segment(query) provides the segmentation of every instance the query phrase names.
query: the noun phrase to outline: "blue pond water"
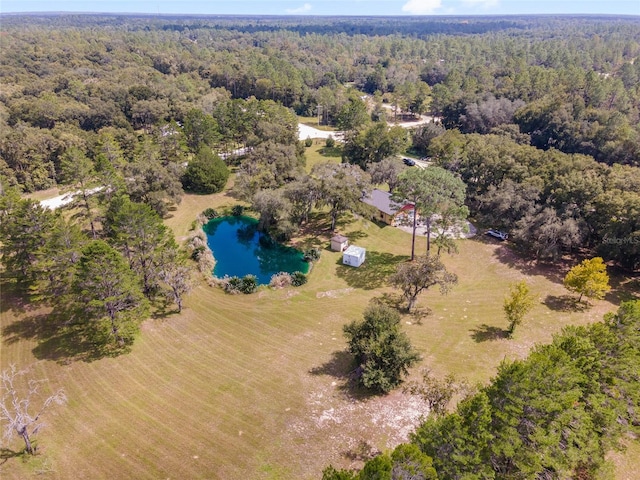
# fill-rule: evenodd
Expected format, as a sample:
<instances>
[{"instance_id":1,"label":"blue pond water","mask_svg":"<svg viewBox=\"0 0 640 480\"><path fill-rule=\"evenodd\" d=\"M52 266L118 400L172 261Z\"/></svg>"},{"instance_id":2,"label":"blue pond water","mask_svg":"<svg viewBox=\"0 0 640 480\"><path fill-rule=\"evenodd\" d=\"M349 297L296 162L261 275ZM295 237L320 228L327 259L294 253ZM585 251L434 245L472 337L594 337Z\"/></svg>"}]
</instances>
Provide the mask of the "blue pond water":
<instances>
[{"instance_id":1,"label":"blue pond water","mask_svg":"<svg viewBox=\"0 0 640 480\"><path fill-rule=\"evenodd\" d=\"M257 220L249 217L239 216L230 216L213 219L203 227L208 239L208 244L216 260L214 275L220 278L226 275L242 277L248 274L255 274L260 284L268 284L273 274L281 272L287 272L292 273L296 271L307 273L310 265L303 260L303 253L293 248L284 246L272 240L269 236L257 231Z\"/></svg>"}]
</instances>

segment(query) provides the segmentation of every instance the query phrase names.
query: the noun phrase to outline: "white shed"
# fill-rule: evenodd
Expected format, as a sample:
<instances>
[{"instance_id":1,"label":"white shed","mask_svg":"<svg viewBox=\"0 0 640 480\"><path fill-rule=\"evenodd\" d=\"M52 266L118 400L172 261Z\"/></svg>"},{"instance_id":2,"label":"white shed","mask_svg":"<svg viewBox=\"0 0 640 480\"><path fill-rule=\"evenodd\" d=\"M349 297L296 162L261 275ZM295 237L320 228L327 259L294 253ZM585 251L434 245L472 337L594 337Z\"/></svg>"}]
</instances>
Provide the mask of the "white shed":
<instances>
[{"instance_id":1,"label":"white shed","mask_svg":"<svg viewBox=\"0 0 640 480\"><path fill-rule=\"evenodd\" d=\"M366 249L362 247L351 245L343 253L343 264L358 267L365 261L366 253Z\"/></svg>"}]
</instances>

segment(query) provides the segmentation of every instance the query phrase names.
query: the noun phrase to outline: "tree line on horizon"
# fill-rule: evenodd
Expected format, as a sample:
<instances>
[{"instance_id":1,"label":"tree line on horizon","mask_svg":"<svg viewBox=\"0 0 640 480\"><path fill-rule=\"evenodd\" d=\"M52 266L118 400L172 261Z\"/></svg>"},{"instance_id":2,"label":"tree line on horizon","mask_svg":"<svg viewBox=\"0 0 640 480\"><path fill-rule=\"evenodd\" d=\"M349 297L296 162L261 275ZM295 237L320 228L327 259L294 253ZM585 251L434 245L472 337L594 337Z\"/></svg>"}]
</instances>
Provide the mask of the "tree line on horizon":
<instances>
[{"instance_id":1,"label":"tree line on horizon","mask_svg":"<svg viewBox=\"0 0 640 480\"><path fill-rule=\"evenodd\" d=\"M123 172L132 201L148 203L162 216L181 198L184 165L194 160L202 146L225 158L228 166L238 167L241 195L250 202L260 189L265 191L255 204L267 211L277 204L293 211L280 222L285 237L309 211L301 199L296 206L268 192L294 181L305 159L297 142L296 114L314 117L345 132L342 159L365 168L375 181L396 182L384 159L409 146L417 154L434 156L468 183L470 213L516 233L513 237L527 251L542 259L586 247L633 270L638 264L638 200L640 72L640 29L632 19L587 17L489 19L444 19L421 24L413 19L343 19L338 22L321 19L170 19L141 17L45 16L3 17L5 33L2 38L0 116L0 174L26 193L64 184L63 159L81 152L98 171L105 169L105 158ZM442 120L413 130L408 141L403 131L385 128L385 121L425 113L433 114ZM228 155L239 148L249 154L245 162ZM189 178L202 180L202 161ZM491 209L510 210L506 216L491 215ZM379 28L396 29L384 35L372 33Z\"/></svg>"}]
</instances>

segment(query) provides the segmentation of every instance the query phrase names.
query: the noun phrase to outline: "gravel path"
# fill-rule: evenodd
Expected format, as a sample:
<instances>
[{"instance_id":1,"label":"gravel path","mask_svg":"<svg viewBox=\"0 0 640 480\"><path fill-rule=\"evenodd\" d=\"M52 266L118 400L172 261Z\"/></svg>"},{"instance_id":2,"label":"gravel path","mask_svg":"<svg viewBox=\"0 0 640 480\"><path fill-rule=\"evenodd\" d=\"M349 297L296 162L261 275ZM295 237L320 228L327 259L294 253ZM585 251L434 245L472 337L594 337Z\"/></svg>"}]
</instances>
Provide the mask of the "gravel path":
<instances>
[{"instance_id":1,"label":"gravel path","mask_svg":"<svg viewBox=\"0 0 640 480\"><path fill-rule=\"evenodd\" d=\"M299 129L299 140L304 140L308 138L320 138L325 139L331 136L336 139L340 139L342 136L342 132L334 131L320 130L304 124L299 123L298 127ZM419 120L408 122L403 122L394 124L390 123L388 125L396 125L405 128L410 128L434 121L438 120L438 118L422 115Z\"/></svg>"},{"instance_id":2,"label":"gravel path","mask_svg":"<svg viewBox=\"0 0 640 480\"><path fill-rule=\"evenodd\" d=\"M62 194L52 198L39 201L42 207L54 210L60 207L68 204L72 202L75 196L80 193L79 191ZM95 193L105 188L100 186L92 189L87 193L91 194Z\"/></svg>"},{"instance_id":3,"label":"gravel path","mask_svg":"<svg viewBox=\"0 0 640 480\"><path fill-rule=\"evenodd\" d=\"M308 138L320 138L325 139L331 136L335 139L342 136L342 132L320 130L300 123L298 126L299 130L299 140L304 140Z\"/></svg>"}]
</instances>

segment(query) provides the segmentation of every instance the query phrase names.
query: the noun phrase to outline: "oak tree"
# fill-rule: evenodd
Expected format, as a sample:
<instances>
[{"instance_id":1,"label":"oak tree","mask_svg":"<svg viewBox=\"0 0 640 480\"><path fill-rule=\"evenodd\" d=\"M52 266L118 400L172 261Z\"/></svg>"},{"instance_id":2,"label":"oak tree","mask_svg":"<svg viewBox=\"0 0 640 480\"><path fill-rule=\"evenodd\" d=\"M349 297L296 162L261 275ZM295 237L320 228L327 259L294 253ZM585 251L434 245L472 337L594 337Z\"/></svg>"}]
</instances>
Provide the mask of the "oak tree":
<instances>
[{"instance_id":1,"label":"oak tree","mask_svg":"<svg viewBox=\"0 0 640 480\"><path fill-rule=\"evenodd\" d=\"M419 294L435 285L439 285L441 294L445 294L456 284L458 280L456 275L448 271L438 256L428 256L419 257L413 261L398 264L396 271L389 279L391 285L401 290L403 296L407 301L407 311L411 311L414 306Z\"/></svg>"},{"instance_id":2,"label":"oak tree","mask_svg":"<svg viewBox=\"0 0 640 480\"><path fill-rule=\"evenodd\" d=\"M319 203L329 206L331 219L331 232L335 229L336 223L339 215L346 211L357 209L361 204L360 200L370 186L370 182L369 175L360 168L356 166L348 164L336 164L331 162L316 164L312 170L312 176L317 180L319 195Z\"/></svg>"},{"instance_id":3,"label":"oak tree","mask_svg":"<svg viewBox=\"0 0 640 480\"><path fill-rule=\"evenodd\" d=\"M408 337L400 328L400 316L398 312L383 305L371 305L365 310L362 321L353 321L343 327L345 337L347 338L349 351L354 357L356 366L355 373L358 383L366 388L383 393L387 393L400 384L408 371L420 358L417 352L412 346Z\"/></svg>"},{"instance_id":4,"label":"oak tree","mask_svg":"<svg viewBox=\"0 0 640 480\"><path fill-rule=\"evenodd\" d=\"M571 291L579 294L578 303L582 300L583 295L593 299L601 299L610 290L609 277L606 271L606 265L601 257L595 257L590 259L586 259L579 264L575 266L568 272L563 281L565 288Z\"/></svg>"}]
</instances>

